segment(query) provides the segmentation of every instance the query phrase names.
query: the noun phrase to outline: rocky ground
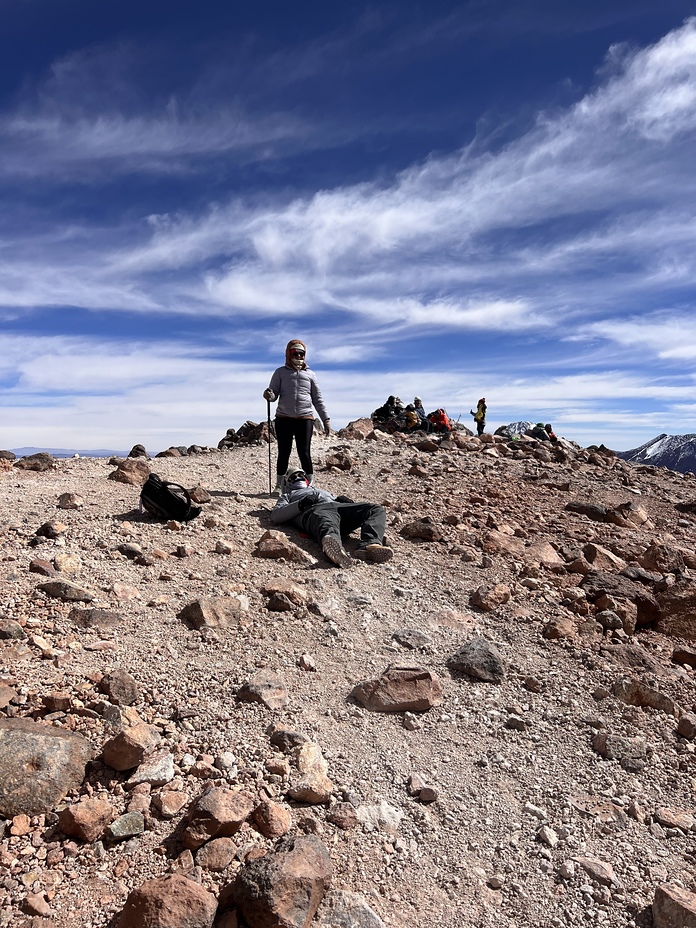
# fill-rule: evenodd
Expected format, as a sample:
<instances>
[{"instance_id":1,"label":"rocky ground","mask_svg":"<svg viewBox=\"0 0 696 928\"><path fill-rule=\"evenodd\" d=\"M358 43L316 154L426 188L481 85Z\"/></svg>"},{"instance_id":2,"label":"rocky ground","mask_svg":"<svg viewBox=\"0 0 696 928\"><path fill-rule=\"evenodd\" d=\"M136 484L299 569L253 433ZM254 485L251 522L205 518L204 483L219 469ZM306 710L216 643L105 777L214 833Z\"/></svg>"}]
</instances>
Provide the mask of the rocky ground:
<instances>
[{"instance_id":1,"label":"rocky ground","mask_svg":"<svg viewBox=\"0 0 696 928\"><path fill-rule=\"evenodd\" d=\"M626 464L605 450L456 436L456 441L366 435L359 427L341 436L314 439L319 486L386 506L393 561L341 570L325 561L318 546L292 529L259 542L271 526L266 444L146 462L161 477L208 491L201 515L189 524L162 524L137 511L139 486L108 479L116 465L100 459L68 459L40 473L7 464L0 475L3 518L0 529L0 925L75 927L165 925L145 918L136 890L163 887L187 915L180 925L304 925L405 928L424 926L696 925L696 861L694 644L696 637L696 483L693 476ZM291 915L255 913L248 900L254 878L273 896L274 877L295 853L312 872L304 908ZM46 730L58 736L58 746L41 747ZM178 881L147 883L171 873Z\"/></svg>"}]
</instances>

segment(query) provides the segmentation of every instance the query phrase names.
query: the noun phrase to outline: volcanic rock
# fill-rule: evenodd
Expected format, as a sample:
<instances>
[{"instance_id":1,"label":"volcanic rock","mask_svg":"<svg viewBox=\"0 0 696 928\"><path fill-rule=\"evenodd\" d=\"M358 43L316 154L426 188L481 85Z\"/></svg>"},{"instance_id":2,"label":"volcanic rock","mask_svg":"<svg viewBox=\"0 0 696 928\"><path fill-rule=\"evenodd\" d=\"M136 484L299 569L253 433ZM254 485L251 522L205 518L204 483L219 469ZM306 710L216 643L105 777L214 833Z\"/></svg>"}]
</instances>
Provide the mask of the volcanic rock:
<instances>
[{"instance_id":1,"label":"volcanic rock","mask_svg":"<svg viewBox=\"0 0 696 928\"><path fill-rule=\"evenodd\" d=\"M357 684L350 695L369 711L380 712L423 712L442 703L442 688L439 678L432 671L419 667L411 667L389 666L380 676Z\"/></svg>"},{"instance_id":2,"label":"volcanic rock","mask_svg":"<svg viewBox=\"0 0 696 928\"><path fill-rule=\"evenodd\" d=\"M694 928L696 924L696 894L676 885L666 884L661 884L656 887L652 908L652 916L654 928Z\"/></svg>"},{"instance_id":3,"label":"volcanic rock","mask_svg":"<svg viewBox=\"0 0 696 928\"><path fill-rule=\"evenodd\" d=\"M238 622L241 606L240 600L234 597L206 597L194 601L186 605L178 614L178 618L196 629L207 628L223 628L228 627Z\"/></svg>"},{"instance_id":4,"label":"volcanic rock","mask_svg":"<svg viewBox=\"0 0 696 928\"><path fill-rule=\"evenodd\" d=\"M268 671L260 671L237 691L237 699L242 702L249 703L261 703L269 709L276 709L284 707L288 702L288 694L282 680L276 675Z\"/></svg>"},{"instance_id":5,"label":"volcanic rock","mask_svg":"<svg viewBox=\"0 0 696 928\"><path fill-rule=\"evenodd\" d=\"M0 719L0 817L11 817L18 814L36 815L52 810L70 790L79 788L84 778L86 765L95 753L90 743L80 735L48 725L23 719Z\"/></svg>"},{"instance_id":6,"label":"volcanic rock","mask_svg":"<svg viewBox=\"0 0 696 928\"><path fill-rule=\"evenodd\" d=\"M81 799L80 801L69 806L60 813L59 820L59 825L64 834L88 842L94 842L102 835L106 827L111 823L115 816L114 808L106 801L95 799Z\"/></svg>"},{"instance_id":7,"label":"volcanic rock","mask_svg":"<svg viewBox=\"0 0 696 928\"><path fill-rule=\"evenodd\" d=\"M210 839L216 837L228 837L235 834L253 811L255 804L250 794L240 789L212 788L195 802L189 814L183 840L184 846L190 849L196 849Z\"/></svg>"},{"instance_id":8,"label":"volcanic rock","mask_svg":"<svg viewBox=\"0 0 696 928\"><path fill-rule=\"evenodd\" d=\"M442 533L430 517L426 516L424 518L404 524L399 533L404 537L413 540L434 541L439 541L442 537Z\"/></svg>"},{"instance_id":9,"label":"volcanic rock","mask_svg":"<svg viewBox=\"0 0 696 928\"><path fill-rule=\"evenodd\" d=\"M497 648L485 638L476 637L463 644L447 661L447 666L452 670L464 673L473 678L487 682L498 684L502 682L505 676L505 666Z\"/></svg>"},{"instance_id":10,"label":"volcanic rock","mask_svg":"<svg viewBox=\"0 0 696 928\"><path fill-rule=\"evenodd\" d=\"M255 928L308 928L330 884L332 873L330 854L317 837L312 835L282 839L274 850L263 857L246 863L239 871L231 891L232 898L247 922Z\"/></svg>"},{"instance_id":11,"label":"volcanic rock","mask_svg":"<svg viewBox=\"0 0 696 928\"><path fill-rule=\"evenodd\" d=\"M657 594L657 600L659 615L656 628L661 632L668 635L689 640L696 640L696 583L681 580L663 592Z\"/></svg>"},{"instance_id":12,"label":"volcanic rock","mask_svg":"<svg viewBox=\"0 0 696 928\"><path fill-rule=\"evenodd\" d=\"M652 754L652 750L641 737L629 738L618 736L603 730L596 733L592 741L592 748L605 758L617 760L623 768L631 772L638 772L643 770Z\"/></svg>"},{"instance_id":13,"label":"volcanic rock","mask_svg":"<svg viewBox=\"0 0 696 928\"><path fill-rule=\"evenodd\" d=\"M139 693L139 688L134 678L126 671L123 668L117 667L105 675L101 680L99 684L99 690L107 695L110 701L116 705L131 705L138 699Z\"/></svg>"},{"instance_id":14,"label":"volcanic rock","mask_svg":"<svg viewBox=\"0 0 696 928\"><path fill-rule=\"evenodd\" d=\"M14 466L17 468L37 472L44 472L52 470L56 467L56 462L52 455L45 452L38 452L38 453L23 457L15 461Z\"/></svg>"},{"instance_id":15,"label":"volcanic rock","mask_svg":"<svg viewBox=\"0 0 696 928\"><path fill-rule=\"evenodd\" d=\"M362 896L349 891L331 890L326 894L316 917L316 928L384 928L384 923L370 907Z\"/></svg>"},{"instance_id":16,"label":"volcanic rock","mask_svg":"<svg viewBox=\"0 0 696 928\"><path fill-rule=\"evenodd\" d=\"M50 597L59 599L65 602L91 602L95 597L93 593L83 587L66 580L50 580L40 584L36 587Z\"/></svg>"},{"instance_id":17,"label":"volcanic rock","mask_svg":"<svg viewBox=\"0 0 696 928\"><path fill-rule=\"evenodd\" d=\"M214 896L197 883L179 874L172 874L147 881L130 893L119 918L116 928L212 928L217 908L217 901Z\"/></svg>"}]
</instances>

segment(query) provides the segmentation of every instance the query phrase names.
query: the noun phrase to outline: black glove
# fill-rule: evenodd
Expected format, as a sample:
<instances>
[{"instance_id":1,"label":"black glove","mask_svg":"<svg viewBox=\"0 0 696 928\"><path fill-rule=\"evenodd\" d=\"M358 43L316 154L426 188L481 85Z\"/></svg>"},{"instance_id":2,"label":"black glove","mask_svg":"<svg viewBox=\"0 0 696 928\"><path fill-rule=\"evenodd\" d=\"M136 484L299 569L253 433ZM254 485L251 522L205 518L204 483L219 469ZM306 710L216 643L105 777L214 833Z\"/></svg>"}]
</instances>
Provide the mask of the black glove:
<instances>
[{"instance_id":1,"label":"black glove","mask_svg":"<svg viewBox=\"0 0 696 928\"><path fill-rule=\"evenodd\" d=\"M298 503L298 508L300 512L304 512L316 504L315 498L311 495L307 495L301 499Z\"/></svg>"},{"instance_id":2,"label":"black glove","mask_svg":"<svg viewBox=\"0 0 696 928\"><path fill-rule=\"evenodd\" d=\"M355 501L349 497L344 495L340 496L336 496L336 501L342 503L354 503Z\"/></svg>"}]
</instances>

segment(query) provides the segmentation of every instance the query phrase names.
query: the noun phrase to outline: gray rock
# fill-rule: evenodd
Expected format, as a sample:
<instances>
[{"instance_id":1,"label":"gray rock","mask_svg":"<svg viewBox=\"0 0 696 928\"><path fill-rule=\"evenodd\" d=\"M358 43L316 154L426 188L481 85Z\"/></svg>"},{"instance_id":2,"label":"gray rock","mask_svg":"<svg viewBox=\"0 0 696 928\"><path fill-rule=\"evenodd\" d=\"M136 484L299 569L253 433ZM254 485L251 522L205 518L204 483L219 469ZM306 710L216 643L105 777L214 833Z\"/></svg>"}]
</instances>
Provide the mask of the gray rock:
<instances>
[{"instance_id":1,"label":"gray rock","mask_svg":"<svg viewBox=\"0 0 696 928\"><path fill-rule=\"evenodd\" d=\"M605 506L584 501L576 500L568 503L564 508L568 511L584 515L592 520L602 522L606 520L607 510Z\"/></svg>"},{"instance_id":2,"label":"gray rock","mask_svg":"<svg viewBox=\"0 0 696 928\"><path fill-rule=\"evenodd\" d=\"M94 628L104 631L112 628L123 621L123 616L119 613L115 611L106 609L96 608L81 609L76 607L72 609L68 616L69 620L85 627Z\"/></svg>"},{"instance_id":3,"label":"gray rock","mask_svg":"<svg viewBox=\"0 0 696 928\"><path fill-rule=\"evenodd\" d=\"M77 601L86 602L91 602L95 597L93 593L83 587L66 580L50 580L46 582L38 584L37 589L43 591L47 596L59 599L65 602L73 602Z\"/></svg>"},{"instance_id":4,"label":"gray rock","mask_svg":"<svg viewBox=\"0 0 696 928\"><path fill-rule=\"evenodd\" d=\"M336 890L332 890L326 895L317 915L316 922L317 928L384 928L384 924L380 917L373 911L362 896L352 892Z\"/></svg>"},{"instance_id":5,"label":"gray rock","mask_svg":"<svg viewBox=\"0 0 696 928\"><path fill-rule=\"evenodd\" d=\"M145 831L145 823L143 813L135 811L120 816L111 823L106 829L106 833L112 841L122 841L141 834Z\"/></svg>"},{"instance_id":6,"label":"gray rock","mask_svg":"<svg viewBox=\"0 0 696 928\"><path fill-rule=\"evenodd\" d=\"M464 673L483 682L501 684L505 676L505 666L497 648L491 642L481 637L476 637L462 645L447 661L447 666L452 670Z\"/></svg>"},{"instance_id":7,"label":"gray rock","mask_svg":"<svg viewBox=\"0 0 696 928\"><path fill-rule=\"evenodd\" d=\"M139 695L139 688L134 678L126 671L123 668L117 667L105 675L99 683L99 690L107 695L110 701L116 705L131 705L136 701Z\"/></svg>"},{"instance_id":8,"label":"gray rock","mask_svg":"<svg viewBox=\"0 0 696 928\"><path fill-rule=\"evenodd\" d=\"M284 707L288 702L288 693L281 679L274 674L266 671L261 671L241 687L237 693L237 699L242 702L250 703L254 702L262 704L270 709L276 709Z\"/></svg>"},{"instance_id":9,"label":"gray rock","mask_svg":"<svg viewBox=\"0 0 696 928\"><path fill-rule=\"evenodd\" d=\"M94 757L95 752L91 744L78 734L22 718L0 720L0 816L12 817L18 814L36 815L53 810L69 791L80 787L84 779L86 763Z\"/></svg>"},{"instance_id":10,"label":"gray rock","mask_svg":"<svg viewBox=\"0 0 696 928\"><path fill-rule=\"evenodd\" d=\"M360 805L356 811L358 820L362 823L387 834L396 834L403 817L403 812L383 800L376 804Z\"/></svg>"},{"instance_id":11,"label":"gray rock","mask_svg":"<svg viewBox=\"0 0 696 928\"><path fill-rule=\"evenodd\" d=\"M46 452L39 452L32 455L25 456L16 461L14 465L15 467L36 472L44 472L52 470L56 467L56 461L53 456Z\"/></svg>"},{"instance_id":12,"label":"gray rock","mask_svg":"<svg viewBox=\"0 0 696 928\"><path fill-rule=\"evenodd\" d=\"M270 743L286 754L291 754L294 750L310 740L307 735L281 727L276 727L270 733Z\"/></svg>"},{"instance_id":13,"label":"gray rock","mask_svg":"<svg viewBox=\"0 0 696 928\"><path fill-rule=\"evenodd\" d=\"M398 630L394 633L393 638L397 643L404 647L412 650L429 648L433 642L432 637L422 630L411 628L404 628Z\"/></svg>"},{"instance_id":14,"label":"gray rock","mask_svg":"<svg viewBox=\"0 0 696 928\"><path fill-rule=\"evenodd\" d=\"M0 639L23 640L27 637L21 625L16 621L8 619L2 619L0 622Z\"/></svg>"},{"instance_id":15,"label":"gray rock","mask_svg":"<svg viewBox=\"0 0 696 928\"><path fill-rule=\"evenodd\" d=\"M128 790L140 784L147 783L154 787L160 787L171 781L175 776L174 761L172 755L167 751L162 751L154 754L147 758L133 773L125 785Z\"/></svg>"},{"instance_id":16,"label":"gray rock","mask_svg":"<svg viewBox=\"0 0 696 928\"><path fill-rule=\"evenodd\" d=\"M640 772L645 766L654 751L641 737L627 738L611 734L605 731L598 731L592 741L592 746L595 751L607 759L617 760L623 768L631 772Z\"/></svg>"}]
</instances>

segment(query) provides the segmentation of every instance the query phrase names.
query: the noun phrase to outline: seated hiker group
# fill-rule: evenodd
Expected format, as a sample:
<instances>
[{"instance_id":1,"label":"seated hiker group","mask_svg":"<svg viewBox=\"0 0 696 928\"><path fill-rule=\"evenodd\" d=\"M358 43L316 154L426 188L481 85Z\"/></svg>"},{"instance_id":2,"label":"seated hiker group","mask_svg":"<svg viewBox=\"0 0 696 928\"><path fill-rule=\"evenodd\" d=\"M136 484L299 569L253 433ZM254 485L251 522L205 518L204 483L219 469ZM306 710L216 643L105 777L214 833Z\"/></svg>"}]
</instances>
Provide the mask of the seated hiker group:
<instances>
[{"instance_id":1,"label":"seated hiker group","mask_svg":"<svg viewBox=\"0 0 696 928\"><path fill-rule=\"evenodd\" d=\"M315 427L314 410L319 414L326 436L331 434L330 418L314 373L307 365L307 345L300 339L292 339L285 347L285 363L275 370L263 395L267 403L267 426L269 443L271 432L271 403L278 403L274 421L277 450L275 492L281 494L270 517L275 524L290 523L319 543L328 559L340 567L351 567L353 560L343 547L342 537L360 529L360 540L355 556L372 563L384 563L391 559L393 551L385 542L386 512L382 506L367 502L356 502L345 496L334 497L331 493L316 487L311 447ZM443 407L426 414L421 397L415 396L412 404L404 405L398 396L390 395L385 403L371 414L374 427L390 433L403 432L449 433L460 426L450 420ZM485 398L480 398L475 412L471 410L480 437L485 431L487 406ZM531 432L531 436L552 442L557 440L550 426L539 423ZM302 468L287 472L293 441ZM269 445L269 494L271 490L271 466Z\"/></svg>"},{"instance_id":2,"label":"seated hiker group","mask_svg":"<svg viewBox=\"0 0 696 928\"><path fill-rule=\"evenodd\" d=\"M375 428L389 433L422 431L427 433L432 432L447 432L452 431L453 425L443 408L439 408L430 413L426 414L420 397L416 396L411 404L405 406L399 397L390 395L385 403L370 415Z\"/></svg>"}]
</instances>

